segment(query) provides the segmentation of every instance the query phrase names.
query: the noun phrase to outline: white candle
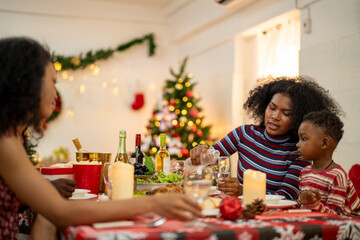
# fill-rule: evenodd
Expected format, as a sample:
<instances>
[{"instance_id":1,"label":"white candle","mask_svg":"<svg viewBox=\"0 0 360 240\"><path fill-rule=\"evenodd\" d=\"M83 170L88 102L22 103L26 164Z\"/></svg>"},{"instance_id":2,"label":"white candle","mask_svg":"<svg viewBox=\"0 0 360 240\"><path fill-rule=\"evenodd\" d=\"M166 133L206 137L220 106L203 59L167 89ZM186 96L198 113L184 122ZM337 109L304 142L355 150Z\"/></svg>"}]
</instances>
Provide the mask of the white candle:
<instances>
[{"instance_id":1,"label":"white candle","mask_svg":"<svg viewBox=\"0 0 360 240\"><path fill-rule=\"evenodd\" d=\"M265 202L266 186L266 174L262 172L249 169L247 169L244 173L243 177L244 181L243 182L243 205L250 204L256 199L261 199Z\"/></svg>"},{"instance_id":2,"label":"white candle","mask_svg":"<svg viewBox=\"0 0 360 240\"><path fill-rule=\"evenodd\" d=\"M134 185L134 169L133 165L126 163L121 162L117 162L113 164L112 169L113 179L112 194L112 198L113 200L122 199L129 199L133 197Z\"/></svg>"}]
</instances>

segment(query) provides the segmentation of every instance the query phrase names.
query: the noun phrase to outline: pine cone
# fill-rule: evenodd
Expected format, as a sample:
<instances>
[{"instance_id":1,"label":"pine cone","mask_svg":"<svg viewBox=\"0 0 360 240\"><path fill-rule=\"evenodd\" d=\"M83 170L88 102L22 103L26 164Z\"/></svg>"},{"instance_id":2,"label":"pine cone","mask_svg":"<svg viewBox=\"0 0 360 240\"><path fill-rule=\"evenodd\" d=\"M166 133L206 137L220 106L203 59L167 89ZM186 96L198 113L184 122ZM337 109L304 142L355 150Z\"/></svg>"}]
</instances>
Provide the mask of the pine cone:
<instances>
[{"instance_id":1,"label":"pine cone","mask_svg":"<svg viewBox=\"0 0 360 240\"><path fill-rule=\"evenodd\" d=\"M247 204L243 210L243 217L247 219L251 219L255 217L256 215L256 209L253 208L252 204Z\"/></svg>"},{"instance_id":2,"label":"pine cone","mask_svg":"<svg viewBox=\"0 0 360 240\"><path fill-rule=\"evenodd\" d=\"M262 199L257 199L252 203L254 210L255 208L256 214L257 215L258 215L264 212L266 208L266 205L264 204Z\"/></svg>"}]
</instances>

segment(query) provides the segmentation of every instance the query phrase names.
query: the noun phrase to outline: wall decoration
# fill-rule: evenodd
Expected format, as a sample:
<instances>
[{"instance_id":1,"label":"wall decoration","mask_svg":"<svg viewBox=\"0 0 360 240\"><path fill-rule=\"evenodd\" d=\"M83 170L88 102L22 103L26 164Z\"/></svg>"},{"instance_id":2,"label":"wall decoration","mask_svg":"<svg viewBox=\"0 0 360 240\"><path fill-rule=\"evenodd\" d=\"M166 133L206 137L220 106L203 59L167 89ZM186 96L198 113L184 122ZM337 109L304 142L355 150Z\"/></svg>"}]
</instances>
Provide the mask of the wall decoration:
<instances>
[{"instance_id":1,"label":"wall decoration","mask_svg":"<svg viewBox=\"0 0 360 240\"><path fill-rule=\"evenodd\" d=\"M140 38L136 38L128 42L119 45L114 49L105 49L107 50L101 49L97 50L94 52L90 50L85 55L82 53L78 56L69 56L57 55L54 53L52 53L52 61L54 65L55 70L58 71L71 69L74 70L78 69L82 69L92 64L98 60L104 60L112 56L114 52L119 52L124 51L135 45L140 44L147 40L149 48L149 56L153 56L155 54L155 50L156 46L154 42L154 38L153 34L148 34Z\"/></svg>"}]
</instances>

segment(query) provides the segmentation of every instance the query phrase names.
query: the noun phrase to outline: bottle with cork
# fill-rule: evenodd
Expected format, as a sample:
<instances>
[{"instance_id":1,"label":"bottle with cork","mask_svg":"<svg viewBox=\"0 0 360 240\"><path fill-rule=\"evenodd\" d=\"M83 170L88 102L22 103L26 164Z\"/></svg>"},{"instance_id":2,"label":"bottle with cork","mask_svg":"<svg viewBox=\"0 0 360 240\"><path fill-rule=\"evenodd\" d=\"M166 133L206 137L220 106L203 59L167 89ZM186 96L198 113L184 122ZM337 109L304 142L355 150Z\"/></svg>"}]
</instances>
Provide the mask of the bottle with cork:
<instances>
[{"instance_id":1,"label":"bottle with cork","mask_svg":"<svg viewBox=\"0 0 360 240\"><path fill-rule=\"evenodd\" d=\"M126 150L126 131L124 130L120 130L119 135L119 144L117 154L115 158L115 162L116 162L120 161L124 163L128 163L129 162L128 157Z\"/></svg>"}]
</instances>

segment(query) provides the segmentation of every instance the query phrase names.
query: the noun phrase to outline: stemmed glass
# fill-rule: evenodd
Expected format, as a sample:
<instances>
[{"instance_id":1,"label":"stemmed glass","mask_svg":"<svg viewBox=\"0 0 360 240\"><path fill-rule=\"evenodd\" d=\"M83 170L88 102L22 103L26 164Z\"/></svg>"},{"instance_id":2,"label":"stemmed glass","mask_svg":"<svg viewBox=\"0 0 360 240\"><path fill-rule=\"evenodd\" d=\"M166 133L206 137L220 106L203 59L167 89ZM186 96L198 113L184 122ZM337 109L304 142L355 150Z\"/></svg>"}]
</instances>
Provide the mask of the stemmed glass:
<instances>
[{"instance_id":1,"label":"stemmed glass","mask_svg":"<svg viewBox=\"0 0 360 240\"><path fill-rule=\"evenodd\" d=\"M221 183L217 180L220 179L226 178L230 177L230 162L231 162L228 156L221 156L219 157L218 157L217 161L213 166L213 171L214 177L217 183ZM222 193L218 196L222 198L226 197L226 194L222 192L220 192Z\"/></svg>"},{"instance_id":2,"label":"stemmed glass","mask_svg":"<svg viewBox=\"0 0 360 240\"><path fill-rule=\"evenodd\" d=\"M204 202L208 195L209 194L212 183L212 178L213 172L211 168L209 167L199 167L195 169L186 169L184 173L184 190L186 195L190 197L194 200L200 205ZM202 223L196 220L193 221L188 223L189 226L197 226L202 225Z\"/></svg>"},{"instance_id":3,"label":"stemmed glass","mask_svg":"<svg viewBox=\"0 0 360 240\"><path fill-rule=\"evenodd\" d=\"M112 168L112 163L105 163L103 167L103 174L104 180L107 190L108 197L109 196L111 196L110 191L111 193L113 183Z\"/></svg>"}]
</instances>

